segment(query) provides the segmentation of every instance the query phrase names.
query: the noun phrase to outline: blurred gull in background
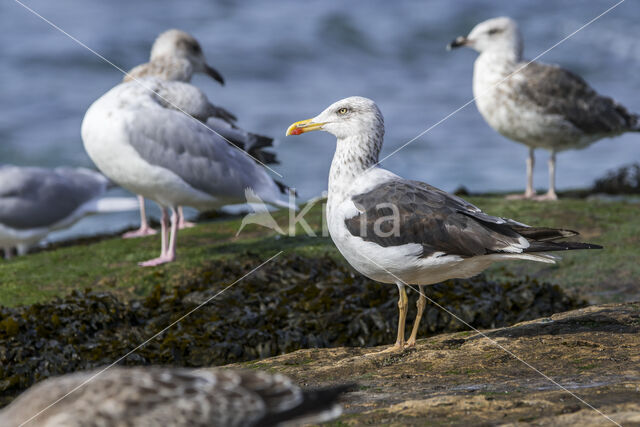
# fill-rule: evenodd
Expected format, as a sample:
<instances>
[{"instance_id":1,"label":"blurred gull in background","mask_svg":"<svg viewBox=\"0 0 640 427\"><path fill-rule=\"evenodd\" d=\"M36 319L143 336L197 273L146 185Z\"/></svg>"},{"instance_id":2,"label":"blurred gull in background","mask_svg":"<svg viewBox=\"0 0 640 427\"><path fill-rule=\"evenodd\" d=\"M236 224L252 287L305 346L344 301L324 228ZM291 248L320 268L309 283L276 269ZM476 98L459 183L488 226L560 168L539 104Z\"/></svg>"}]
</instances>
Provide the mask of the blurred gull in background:
<instances>
[{"instance_id":1,"label":"blurred gull in background","mask_svg":"<svg viewBox=\"0 0 640 427\"><path fill-rule=\"evenodd\" d=\"M12 257L12 249L16 248L19 255L25 254L31 246L35 245L52 231L69 227L85 216L91 214L122 211L136 209L137 205L135 199L118 197L103 198L109 186L109 181L100 173L83 168L62 168L50 169L35 167L23 167L4 165L0 167L0 244L7 258Z\"/></svg>"},{"instance_id":2,"label":"blurred gull in background","mask_svg":"<svg viewBox=\"0 0 640 427\"><path fill-rule=\"evenodd\" d=\"M224 80L220 73L207 63L202 49L198 41L191 35L183 31L175 29L170 29L160 34L156 39L152 47L149 62L133 68L124 78L124 82L150 77L155 77L162 80L190 82L194 73L204 73L224 86ZM236 118L232 113L221 107L210 105L209 115L206 122L211 131L225 139L232 145L246 152L259 162L263 164L273 164L278 163L275 154L264 149L273 145L273 139L268 137L251 133L244 130L235 125ZM140 229L123 234L123 238L129 238L155 234L155 231L148 226L143 197L138 195L140 204L141 224ZM179 206L180 221L179 228L193 226L193 224L185 221L183 211Z\"/></svg>"},{"instance_id":3,"label":"blurred gull in background","mask_svg":"<svg viewBox=\"0 0 640 427\"><path fill-rule=\"evenodd\" d=\"M198 88L187 83L146 78L138 81L123 83L112 89L92 104L85 115L82 125L82 136L87 153L102 172L115 182L132 192L153 200L162 207L161 253L159 257L139 264L143 266L154 266L174 260L179 217L178 206L191 206L197 209L214 209L229 204L245 202L245 189L250 188L266 203L282 207L294 207L282 198L289 190L274 181L265 170L245 153L230 145L222 138L208 129L204 123L216 110ZM168 208L172 211L170 237L168 227Z\"/></svg>"},{"instance_id":4,"label":"blurred gull in background","mask_svg":"<svg viewBox=\"0 0 640 427\"><path fill-rule=\"evenodd\" d=\"M522 60L523 42L517 23L506 16L485 21L475 26L467 37L459 37L449 44L449 48L467 46L481 53L474 64L473 91L477 108L491 127L506 137L529 146L529 155L527 161L527 186L524 195L515 197L534 198L541 200L556 200L555 182L556 166L556 153L563 150L584 148L602 138L620 135L626 132L640 132L640 118L610 98L599 95L579 76L557 66ZM545 195L537 197L533 186L534 148L544 148L551 152L549 163L549 189Z\"/></svg>"}]
</instances>

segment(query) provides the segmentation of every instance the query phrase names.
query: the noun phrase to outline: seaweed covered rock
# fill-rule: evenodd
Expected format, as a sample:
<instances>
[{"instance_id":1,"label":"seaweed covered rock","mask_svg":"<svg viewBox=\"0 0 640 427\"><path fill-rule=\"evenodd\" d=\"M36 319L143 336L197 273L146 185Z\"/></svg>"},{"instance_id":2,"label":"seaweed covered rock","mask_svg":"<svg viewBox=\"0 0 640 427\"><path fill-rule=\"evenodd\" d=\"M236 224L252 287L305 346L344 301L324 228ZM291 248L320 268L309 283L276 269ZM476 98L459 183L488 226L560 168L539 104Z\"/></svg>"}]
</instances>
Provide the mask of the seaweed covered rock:
<instances>
[{"instance_id":1,"label":"seaweed covered rock","mask_svg":"<svg viewBox=\"0 0 640 427\"><path fill-rule=\"evenodd\" d=\"M289 255L279 257L237 283L233 282L264 261L256 256L249 255L234 260L215 263L192 280L178 286L157 286L148 297L124 303L109 293L75 292L64 298L45 303L15 308L0 308L0 405L5 405L16 395L37 381L52 376L112 363L150 338L155 337L120 362L124 364L152 364L200 367L244 361L287 353L301 348L347 346L377 346L394 341L397 319L397 287L375 283L355 273L343 264L328 256L313 258ZM467 280L453 280L427 288L429 297L478 328L498 327L583 306L583 302L567 295L557 286L528 279L505 283L490 282L483 275ZM433 305L428 305L420 334L462 330L467 328ZM175 322L173 326L153 337Z\"/></svg>"}]
</instances>

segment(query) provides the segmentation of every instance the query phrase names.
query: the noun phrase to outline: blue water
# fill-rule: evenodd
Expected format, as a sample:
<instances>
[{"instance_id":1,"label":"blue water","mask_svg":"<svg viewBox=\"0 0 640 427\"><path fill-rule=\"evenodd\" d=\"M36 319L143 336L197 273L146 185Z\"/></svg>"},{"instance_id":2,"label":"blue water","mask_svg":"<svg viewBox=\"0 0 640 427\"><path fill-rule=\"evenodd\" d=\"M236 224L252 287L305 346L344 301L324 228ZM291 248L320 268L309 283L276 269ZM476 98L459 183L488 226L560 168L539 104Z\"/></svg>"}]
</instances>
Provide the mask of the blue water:
<instances>
[{"instance_id":1,"label":"blue water","mask_svg":"<svg viewBox=\"0 0 640 427\"><path fill-rule=\"evenodd\" d=\"M200 40L209 62L225 76L228 85L221 87L202 75L192 81L206 91L211 100L237 114L244 128L276 137L281 164L275 168L306 199L324 190L335 141L330 135L319 133L284 139L284 130L294 121L314 116L335 100L354 94L373 98L384 112L387 129L383 156L425 130L471 99L472 64L477 54L469 50L445 51L446 44L457 35L466 34L478 21L505 14L518 20L525 37L525 56L534 57L613 5L616 1L572 0L549 2L455 0L397 1L374 0L345 2L282 0L275 2L257 1L170 0L89 2L85 0L26 0L22 2L126 71L147 60L151 43L157 34L172 27L189 31ZM20 6L13 0L2 0L0 12L0 163L49 166L68 165L92 166L80 140L80 123L88 106L122 78L121 73ZM472 103L384 162L383 166L410 178L422 180L450 191L461 185L475 191L523 189L525 147L502 138L487 126ZM543 61L561 64L580 74L599 91L612 96L632 110L640 112L640 2L628 1L545 55ZM558 188L587 187L597 177L622 164L640 160L640 135L629 135L601 141L584 150L562 153L558 160ZM57 238L115 230L137 223L137 212L84 219L70 230L51 236ZM538 152L535 186L547 188L546 151Z\"/></svg>"}]
</instances>

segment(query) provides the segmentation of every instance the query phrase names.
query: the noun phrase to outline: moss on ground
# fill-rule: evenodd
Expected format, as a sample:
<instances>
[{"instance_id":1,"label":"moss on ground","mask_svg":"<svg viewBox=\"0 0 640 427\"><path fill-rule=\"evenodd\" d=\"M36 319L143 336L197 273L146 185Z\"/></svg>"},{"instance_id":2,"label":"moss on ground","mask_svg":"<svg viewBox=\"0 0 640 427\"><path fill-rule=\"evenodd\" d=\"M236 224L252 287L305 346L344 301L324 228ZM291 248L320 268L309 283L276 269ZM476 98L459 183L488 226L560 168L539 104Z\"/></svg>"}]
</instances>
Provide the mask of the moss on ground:
<instances>
[{"instance_id":1,"label":"moss on ground","mask_svg":"<svg viewBox=\"0 0 640 427\"><path fill-rule=\"evenodd\" d=\"M158 236L129 240L114 237L87 244L59 247L12 260L0 262L0 306L14 306L44 301L90 287L96 291L109 290L124 298L147 295L156 285L173 286L198 277L211 261L236 258L250 250L265 259L281 251L309 256L327 253L336 259L342 259L328 237L308 237L299 225L295 237L281 236L271 230L255 225L248 225L237 238L235 234L241 225L241 219L235 218L201 224L194 228L180 231L178 238L178 259L175 263L150 269L139 268L135 263L158 255L159 241ZM529 262L515 262L494 267L489 270L489 279L510 279L527 275L579 290L593 301L623 301L639 298L637 281L640 275L640 217L640 206L632 203L568 199L550 203L523 201L509 201L496 197L473 197L468 199L490 214L511 217L530 224L569 228L581 231L581 239L606 246L604 251L576 251L562 254L563 259L556 266ZM304 217L317 234L321 231L321 209L319 203ZM273 214L283 229L287 229L288 213L283 211ZM228 277L232 282L237 277Z\"/></svg>"}]
</instances>

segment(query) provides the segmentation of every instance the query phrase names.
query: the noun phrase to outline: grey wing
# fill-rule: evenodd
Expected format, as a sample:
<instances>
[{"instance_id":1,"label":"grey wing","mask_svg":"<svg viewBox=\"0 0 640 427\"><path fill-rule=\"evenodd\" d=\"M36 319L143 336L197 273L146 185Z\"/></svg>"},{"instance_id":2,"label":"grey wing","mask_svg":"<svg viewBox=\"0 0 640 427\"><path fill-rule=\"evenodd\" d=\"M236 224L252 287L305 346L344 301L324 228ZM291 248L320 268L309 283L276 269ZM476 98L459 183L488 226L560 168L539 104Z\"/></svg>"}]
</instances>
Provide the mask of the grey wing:
<instances>
[{"instance_id":1,"label":"grey wing","mask_svg":"<svg viewBox=\"0 0 640 427\"><path fill-rule=\"evenodd\" d=\"M414 243L422 245L423 249L422 257L441 252L445 254L466 257L502 252L519 252L528 245L527 241L509 225L518 223L485 214L478 208L457 197L424 183L404 180L392 180L378 186L368 192L354 196L352 200L361 213L344 221L351 234L386 247Z\"/></svg>"},{"instance_id":2,"label":"grey wing","mask_svg":"<svg viewBox=\"0 0 640 427\"><path fill-rule=\"evenodd\" d=\"M569 71L557 66L532 62L519 71L523 78L514 80L518 85L518 93L542 109L545 113L559 115L586 134L615 134L637 129L639 120L638 116L630 113L622 106L609 97L601 96L595 91L580 77Z\"/></svg>"},{"instance_id":3,"label":"grey wing","mask_svg":"<svg viewBox=\"0 0 640 427\"><path fill-rule=\"evenodd\" d=\"M103 194L107 190L108 180L100 174L86 169L59 168L51 170L43 168L7 166L0 167L0 223L16 229L27 229L51 226L66 218L82 205Z\"/></svg>"},{"instance_id":4,"label":"grey wing","mask_svg":"<svg viewBox=\"0 0 640 427\"><path fill-rule=\"evenodd\" d=\"M250 187L254 189L265 188L275 185L265 171L243 152L231 146L222 138L200 123L181 113L170 109L158 108L152 112L144 110L135 116L135 130L129 133L129 143L148 163L168 169L177 175L194 188L209 194L237 199L243 199L245 188Z\"/></svg>"}]
</instances>

